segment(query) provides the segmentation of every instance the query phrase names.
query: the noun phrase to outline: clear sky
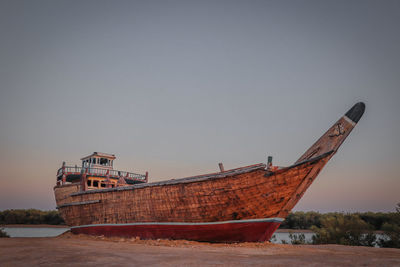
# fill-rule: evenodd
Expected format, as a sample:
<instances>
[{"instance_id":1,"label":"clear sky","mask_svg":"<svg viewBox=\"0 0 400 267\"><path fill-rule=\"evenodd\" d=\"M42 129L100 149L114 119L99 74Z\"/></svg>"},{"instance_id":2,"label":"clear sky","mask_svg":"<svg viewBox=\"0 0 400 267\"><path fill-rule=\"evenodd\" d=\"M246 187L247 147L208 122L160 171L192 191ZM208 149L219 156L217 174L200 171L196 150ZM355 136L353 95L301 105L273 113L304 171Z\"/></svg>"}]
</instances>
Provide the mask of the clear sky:
<instances>
[{"instance_id":1,"label":"clear sky","mask_svg":"<svg viewBox=\"0 0 400 267\"><path fill-rule=\"evenodd\" d=\"M266 161L268 155L274 155L274 164L283 166L292 164L310 145L357 101L366 102L366 112L355 129L298 204L295 210L338 211L393 211L400 198L400 179L398 170L400 163L400 1L217 1L10 1L0 0L0 209L21 208L55 209L53 190L56 172L63 160L72 165L78 164L81 157L96 151L116 154L115 168L142 173L149 170L151 182L217 171L219 161L228 169Z\"/></svg>"}]
</instances>

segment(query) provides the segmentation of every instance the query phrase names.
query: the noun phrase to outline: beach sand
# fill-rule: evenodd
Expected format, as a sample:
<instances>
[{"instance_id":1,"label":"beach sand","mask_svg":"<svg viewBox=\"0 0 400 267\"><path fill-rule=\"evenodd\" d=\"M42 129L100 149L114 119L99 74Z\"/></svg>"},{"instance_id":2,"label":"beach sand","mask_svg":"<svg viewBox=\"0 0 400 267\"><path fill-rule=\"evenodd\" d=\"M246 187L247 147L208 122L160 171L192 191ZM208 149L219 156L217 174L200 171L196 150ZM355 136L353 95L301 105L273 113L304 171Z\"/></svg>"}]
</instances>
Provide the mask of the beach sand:
<instances>
[{"instance_id":1,"label":"beach sand","mask_svg":"<svg viewBox=\"0 0 400 267\"><path fill-rule=\"evenodd\" d=\"M288 245L264 243L214 244L180 240L148 240L96 237L81 235L74 235L68 232L57 237L47 238L0 238L0 266L242 266L246 265L257 266L273 265L278 266L353 266L357 265L374 266L400 266L400 249L343 246L339 245Z\"/></svg>"}]
</instances>

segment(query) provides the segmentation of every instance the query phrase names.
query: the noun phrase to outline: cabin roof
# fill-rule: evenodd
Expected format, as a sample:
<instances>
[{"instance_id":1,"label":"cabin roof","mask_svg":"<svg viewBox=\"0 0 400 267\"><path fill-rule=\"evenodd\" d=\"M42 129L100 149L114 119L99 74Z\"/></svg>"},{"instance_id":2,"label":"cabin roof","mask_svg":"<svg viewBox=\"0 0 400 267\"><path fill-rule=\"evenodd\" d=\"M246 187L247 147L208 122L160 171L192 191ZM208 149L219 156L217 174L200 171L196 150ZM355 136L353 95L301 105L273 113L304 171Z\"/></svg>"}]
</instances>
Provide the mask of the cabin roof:
<instances>
[{"instance_id":1,"label":"cabin roof","mask_svg":"<svg viewBox=\"0 0 400 267\"><path fill-rule=\"evenodd\" d=\"M113 154L104 153L100 152L93 152L93 153L89 155L82 158L80 159L83 160L94 157L99 157L111 159L113 160L116 159L116 156Z\"/></svg>"}]
</instances>

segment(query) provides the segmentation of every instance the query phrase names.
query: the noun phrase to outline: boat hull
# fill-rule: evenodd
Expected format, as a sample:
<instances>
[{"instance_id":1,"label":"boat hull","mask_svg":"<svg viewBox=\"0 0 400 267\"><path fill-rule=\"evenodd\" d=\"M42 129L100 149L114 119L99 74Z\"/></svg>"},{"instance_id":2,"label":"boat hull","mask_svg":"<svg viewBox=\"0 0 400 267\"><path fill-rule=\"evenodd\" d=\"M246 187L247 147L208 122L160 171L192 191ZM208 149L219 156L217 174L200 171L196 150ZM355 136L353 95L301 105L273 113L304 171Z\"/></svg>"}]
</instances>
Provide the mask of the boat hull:
<instances>
[{"instance_id":1,"label":"boat hull","mask_svg":"<svg viewBox=\"0 0 400 267\"><path fill-rule=\"evenodd\" d=\"M270 218L266 219L243 220L233 221L218 222L204 223L183 223L179 222L175 223L163 223L157 222L122 224L112 224L88 225L73 227L70 230L75 234L103 235L109 237L114 236L131 238L136 237L143 239L181 239L211 242L259 242L268 241L284 219L280 218Z\"/></svg>"},{"instance_id":2,"label":"boat hull","mask_svg":"<svg viewBox=\"0 0 400 267\"><path fill-rule=\"evenodd\" d=\"M318 172L325 164L329 156L306 162L288 169L283 169L269 174L263 164L245 167L231 171L204 177L186 179L182 181L181 179L124 187L81 192L77 186L63 186L55 188L56 198L59 210L68 225L73 226L109 224L122 224L142 222L159 222L204 223L255 219L264 218L284 218L295 203L291 203L290 207L284 208L302 181L312 181Z\"/></svg>"},{"instance_id":3,"label":"boat hull","mask_svg":"<svg viewBox=\"0 0 400 267\"><path fill-rule=\"evenodd\" d=\"M219 242L268 241L281 222L272 218L285 218L301 198L323 168L347 137L363 114L366 105L360 102L355 105L320 137L293 165L283 168L268 166L263 163L220 172L179 179L88 191L78 183L57 185L54 189L57 206L67 225L71 226L72 232L96 235L130 237L136 236L146 239L156 239L161 238ZM83 185L86 177L83 173L81 180Z\"/></svg>"}]
</instances>

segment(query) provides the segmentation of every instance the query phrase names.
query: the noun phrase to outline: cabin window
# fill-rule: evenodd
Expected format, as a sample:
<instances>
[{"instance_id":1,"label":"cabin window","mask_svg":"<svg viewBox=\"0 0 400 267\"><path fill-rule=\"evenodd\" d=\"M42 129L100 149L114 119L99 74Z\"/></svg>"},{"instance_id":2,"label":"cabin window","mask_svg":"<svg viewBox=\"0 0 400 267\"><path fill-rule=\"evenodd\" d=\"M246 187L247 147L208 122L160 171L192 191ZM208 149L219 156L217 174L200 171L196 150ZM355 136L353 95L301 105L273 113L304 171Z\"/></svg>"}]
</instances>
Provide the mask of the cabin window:
<instances>
[{"instance_id":1,"label":"cabin window","mask_svg":"<svg viewBox=\"0 0 400 267\"><path fill-rule=\"evenodd\" d=\"M108 161L108 159L104 158L100 158L100 165L107 165Z\"/></svg>"},{"instance_id":2,"label":"cabin window","mask_svg":"<svg viewBox=\"0 0 400 267\"><path fill-rule=\"evenodd\" d=\"M98 181L94 180L93 183L93 187L97 187L98 189Z\"/></svg>"},{"instance_id":3,"label":"cabin window","mask_svg":"<svg viewBox=\"0 0 400 267\"><path fill-rule=\"evenodd\" d=\"M87 182L88 187L89 186L91 186L91 181L89 179Z\"/></svg>"},{"instance_id":4,"label":"cabin window","mask_svg":"<svg viewBox=\"0 0 400 267\"><path fill-rule=\"evenodd\" d=\"M103 188L106 187L105 183L101 183L101 187Z\"/></svg>"}]
</instances>

